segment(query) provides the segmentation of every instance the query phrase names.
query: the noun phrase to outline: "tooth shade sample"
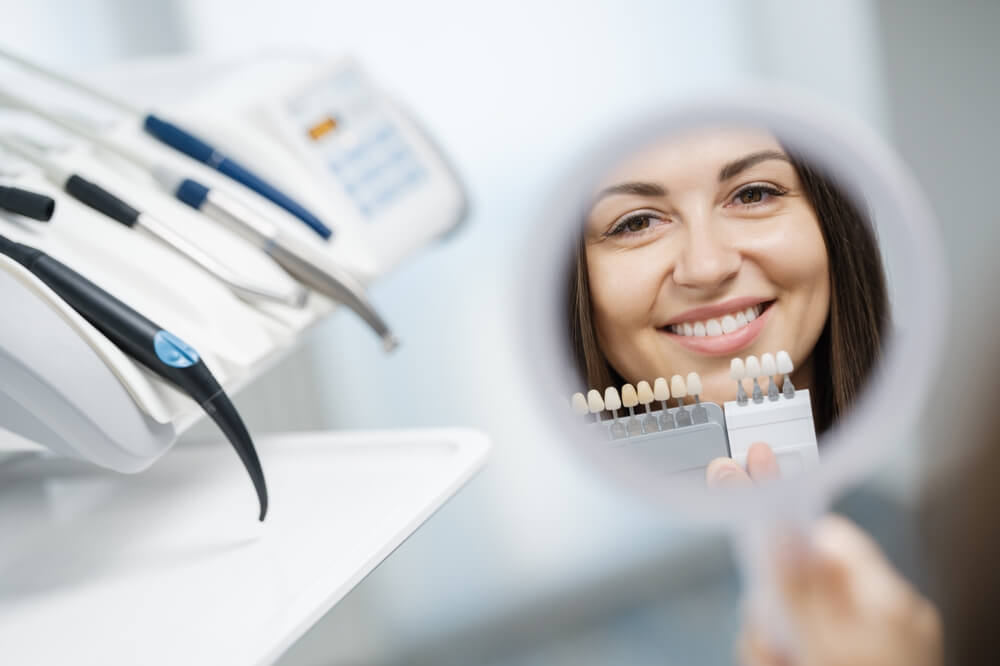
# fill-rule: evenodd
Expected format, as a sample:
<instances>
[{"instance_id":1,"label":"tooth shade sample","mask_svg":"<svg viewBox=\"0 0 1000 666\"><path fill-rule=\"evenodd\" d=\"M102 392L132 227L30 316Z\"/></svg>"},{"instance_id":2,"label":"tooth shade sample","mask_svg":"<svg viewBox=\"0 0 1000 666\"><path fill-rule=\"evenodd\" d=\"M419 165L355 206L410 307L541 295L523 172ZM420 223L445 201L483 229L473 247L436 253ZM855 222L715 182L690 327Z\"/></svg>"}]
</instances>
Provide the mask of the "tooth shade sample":
<instances>
[{"instance_id":1,"label":"tooth shade sample","mask_svg":"<svg viewBox=\"0 0 1000 666\"><path fill-rule=\"evenodd\" d=\"M755 378L761 376L761 366L758 357L754 356L747 356L745 362L746 376L750 378Z\"/></svg>"},{"instance_id":2,"label":"tooth shade sample","mask_svg":"<svg viewBox=\"0 0 1000 666\"><path fill-rule=\"evenodd\" d=\"M660 377L654 380L654 400L663 401L670 399L670 395L666 379L662 377Z\"/></svg>"},{"instance_id":3,"label":"tooth shade sample","mask_svg":"<svg viewBox=\"0 0 1000 666\"><path fill-rule=\"evenodd\" d=\"M607 410L618 410L623 406L617 390L615 387L607 387L604 396L604 405Z\"/></svg>"},{"instance_id":4,"label":"tooth shade sample","mask_svg":"<svg viewBox=\"0 0 1000 666\"><path fill-rule=\"evenodd\" d=\"M583 393L578 393L574 393L571 400L573 411L578 414L583 415L587 414L589 411L587 400Z\"/></svg>"},{"instance_id":5,"label":"tooth shade sample","mask_svg":"<svg viewBox=\"0 0 1000 666\"><path fill-rule=\"evenodd\" d=\"M738 381L746 377L746 370L744 362L741 358L733 358L731 362L730 373L731 378Z\"/></svg>"},{"instance_id":6,"label":"tooth shade sample","mask_svg":"<svg viewBox=\"0 0 1000 666\"><path fill-rule=\"evenodd\" d=\"M654 400L653 392L648 382L644 380L637 383L637 393L639 402L645 405L647 405Z\"/></svg>"},{"instance_id":7,"label":"tooth shade sample","mask_svg":"<svg viewBox=\"0 0 1000 666\"><path fill-rule=\"evenodd\" d=\"M670 388L670 393L675 398L682 398L686 396L687 392L684 380L680 375L675 375L671 377Z\"/></svg>"},{"instance_id":8,"label":"tooth shade sample","mask_svg":"<svg viewBox=\"0 0 1000 666\"><path fill-rule=\"evenodd\" d=\"M723 333L723 329L721 325L718 320L713 319L709 319L706 323L705 328L707 336L718 336Z\"/></svg>"},{"instance_id":9,"label":"tooth shade sample","mask_svg":"<svg viewBox=\"0 0 1000 666\"><path fill-rule=\"evenodd\" d=\"M777 372L784 375L793 372L793 364L788 353L785 351L778 351L776 358L776 366Z\"/></svg>"},{"instance_id":10,"label":"tooth shade sample","mask_svg":"<svg viewBox=\"0 0 1000 666\"><path fill-rule=\"evenodd\" d=\"M687 375L687 385L686 387L689 394L696 395L700 395L702 391L702 385L700 377L697 373L692 372Z\"/></svg>"},{"instance_id":11,"label":"tooth shade sample","mask_svg":"<svg viewBox=\"0 0 1000 666\"><path fill-rule=\"evenodd\" d=\"M760 359L761 369L764 376L774 376L777 372L777 368L775 358L771 353L765 353L761 355Z\"/></svg>"},{"instance_id":12,"label":"tooth shade sample","mask_svg":"<svg viewBox=\"0 0 1000 666\"><path fill-rule=\"evenodd\" d=\"M604 404L599 391L593 389L588 392L587 398L588 400L589 412L596 414L604 410Z\"/></svg>"},{"instance_id":13,"label":"tooth shade sample","mask_svg":"<svg viewBox=\"0 0 1000 666\"><path fill-rule=\"evenodd\" d=\"M733 332L738 329L737 320L733 316L727 315L722 318L721 325L721 329L723 333L729 333Z\"/></svg>"},{"instance_id":14,"label":"tooth shade sample","mask_svg":"<svg viewBox=\"0 0 1000 666\"><path fill-rule=\"evenodd\" d=\"M626 407L634 407L639 403L636 391L633 385L629 384L625 384L622 388L621 393L621 398L622 404Z\"/></svg>"}]
</instances>

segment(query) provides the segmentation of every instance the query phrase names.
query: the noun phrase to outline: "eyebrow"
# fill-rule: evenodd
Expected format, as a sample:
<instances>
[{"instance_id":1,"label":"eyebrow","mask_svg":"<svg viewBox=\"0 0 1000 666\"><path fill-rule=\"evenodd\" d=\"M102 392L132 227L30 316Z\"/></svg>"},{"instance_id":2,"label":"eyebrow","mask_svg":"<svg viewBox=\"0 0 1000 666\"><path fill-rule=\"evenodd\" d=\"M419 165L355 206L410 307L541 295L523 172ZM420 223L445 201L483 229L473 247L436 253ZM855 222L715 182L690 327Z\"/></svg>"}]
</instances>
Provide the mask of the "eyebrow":
<instances>
[{"instance_id":1,"label":"eyebrow","mask_svg":"<svg viewBox=\"0 0 1000 666\"><path fill-rule=\"evenodd\" d=\"M782 160L790 163L788 156L781 152L772 150L766 150L750 154L727 164L719 171L719 183L724 182L744 171L761 162L771 160Z\"/></svg>"},{"instance_id":2,"label":"eyebrow","mask_svg":"<svg viewBox=\"0 0 1000 666\"><path fill-rule=\"evenodd\" d=\"M660 184L649 182L625 182L610 186L600 191L594 199L594 203L605 197L613 195L622 194L655 197L667 196L667 190Z\"/></svg>"}]
</instances>

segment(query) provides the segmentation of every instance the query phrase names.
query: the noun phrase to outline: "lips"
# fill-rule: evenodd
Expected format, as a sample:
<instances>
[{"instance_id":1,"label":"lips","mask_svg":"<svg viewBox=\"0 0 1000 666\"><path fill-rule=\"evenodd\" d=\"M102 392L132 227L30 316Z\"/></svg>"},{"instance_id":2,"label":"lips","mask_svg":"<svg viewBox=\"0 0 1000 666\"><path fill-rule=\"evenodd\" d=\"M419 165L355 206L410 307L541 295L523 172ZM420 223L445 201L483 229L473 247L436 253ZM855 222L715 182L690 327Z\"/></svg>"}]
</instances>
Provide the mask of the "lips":
<instances>
[{"instance_id":1,"label":"lips","mask_svg":"<svg viewBox=\"0 0 1000 666\"><path fill-rule=\"evenodd\" d=\"M698 353L713 355L729 354L749 346L758 336L766 324L774 301L765 301L752 297L732 300L717 305L693 309L680 314L661 328L661 332L680 345Z\"/></svg>"}]
</instances>

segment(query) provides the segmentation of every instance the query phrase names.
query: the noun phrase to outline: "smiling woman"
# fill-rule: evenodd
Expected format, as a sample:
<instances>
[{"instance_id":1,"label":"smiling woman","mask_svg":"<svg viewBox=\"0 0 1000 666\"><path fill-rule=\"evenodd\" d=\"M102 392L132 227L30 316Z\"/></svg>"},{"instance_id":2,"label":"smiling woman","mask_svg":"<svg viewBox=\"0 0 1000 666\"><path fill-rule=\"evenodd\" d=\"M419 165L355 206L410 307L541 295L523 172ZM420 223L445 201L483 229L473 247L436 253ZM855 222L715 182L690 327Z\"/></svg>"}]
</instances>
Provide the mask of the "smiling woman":
<instances>
[{"instance_id":1,"label":"smiling woman","mask_svg":"<svg viewBox=\"0 0 1000 666\"><path fill-rule=\"evenodd\" d=\"M849 407L878 358L888 311L885 279L875 235L866 217L835 183L789 151L770 132L742 129L707 129L657 142L626 159L607 174L590 205L570 279L568 299L572 344L579 370L590 386L615 386L660 376L698 372L703 382L702 399L720 403L736 398L736 385L729 376L731 358L787 350L794 363L794 385L810 388L817 430L824 431Z\"/></svg>"}]
</instances>

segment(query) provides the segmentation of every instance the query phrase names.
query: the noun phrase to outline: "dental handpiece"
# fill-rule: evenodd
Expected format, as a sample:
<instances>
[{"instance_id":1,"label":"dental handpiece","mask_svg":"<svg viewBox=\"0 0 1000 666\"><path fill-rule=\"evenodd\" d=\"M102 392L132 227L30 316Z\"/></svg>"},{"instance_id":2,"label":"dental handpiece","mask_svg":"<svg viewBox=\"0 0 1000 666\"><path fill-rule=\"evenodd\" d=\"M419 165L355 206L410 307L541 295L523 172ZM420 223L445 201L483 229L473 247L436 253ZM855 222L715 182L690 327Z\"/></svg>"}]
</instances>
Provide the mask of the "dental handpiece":
<instances>
[{"instance_id":1,"label":"dental handpiece","mask_svg":"<svg viewBox=\"0 0 1000 666\"><path fill-rule=\"evenodd\" d=\"M323 252L285 233L238 200L217 189L211 189L196 181L179 175L162 167L154 170L154 176L165 190L172 192L179 200L209 216L263 250L299 281L334 300L347 306L366 322L381 338L385 351L392 351L398 344L398 340L367 298L364 286L347 272L334 267Z\"/></svg>"},{"instance_id":2,"label":"dental handpiece","mask_svg":"<svg viewBox=\"0 0 1000 666\"><path fill-rule=\"evenodd\" d=\"M23 266L48 286L70 306L125 353L192 398L211 417L233 446L248 472L254 485L260 506L259 520L263 521L269 507L265 478L252 440L240 416L224 391L196 351L176 336L167 331L65 265L38 249L0 237L0 252Z\"/></svg>"},{"instance_id":3,"label":"dental handpiece","mask_svg":"<svg viewBox=\"0 0 1000 666\"><path fill-rule=\"evenodd\" d=\"M47 177L80 202L127 227L144 231L191 261L227 285L229 289L242 298L250 300L266 300L296 307L303 307L308 294L296 284L286 291L277 291L266 285L255 283L245 277L241 276L193 242L156 218L133 207L107 190L77 174L64 170L20 141L15 141L10 137L0 137L0 146L40 166Z\"/></svg>"},{"instance_id":4,"label":"dental handpiece","mask_svg":"<svg viewBox=\"0 0 1000 666\"><path fill-rule=\"evenodd\" d=\"M102 90L21 57L0 47L0 56L30 71L107 103L140 119L145 132L163 144L202 163L264 197L299 219L324 239L329 239L333 231L315 215L286 193L212 146L183 128L156 115L138 108Z\"/></svg>"},{"instance_id":5,"label":"dental handpiece","mask_svg":"<svg viewBox=\"0 0 1000 666\"><path fill-rule=\"evenodd\" d=\"M55 202L51 197L15 187L0 186L0 209L41 221L49 221L54 213Z\"/></svg>"}]
</instances>

